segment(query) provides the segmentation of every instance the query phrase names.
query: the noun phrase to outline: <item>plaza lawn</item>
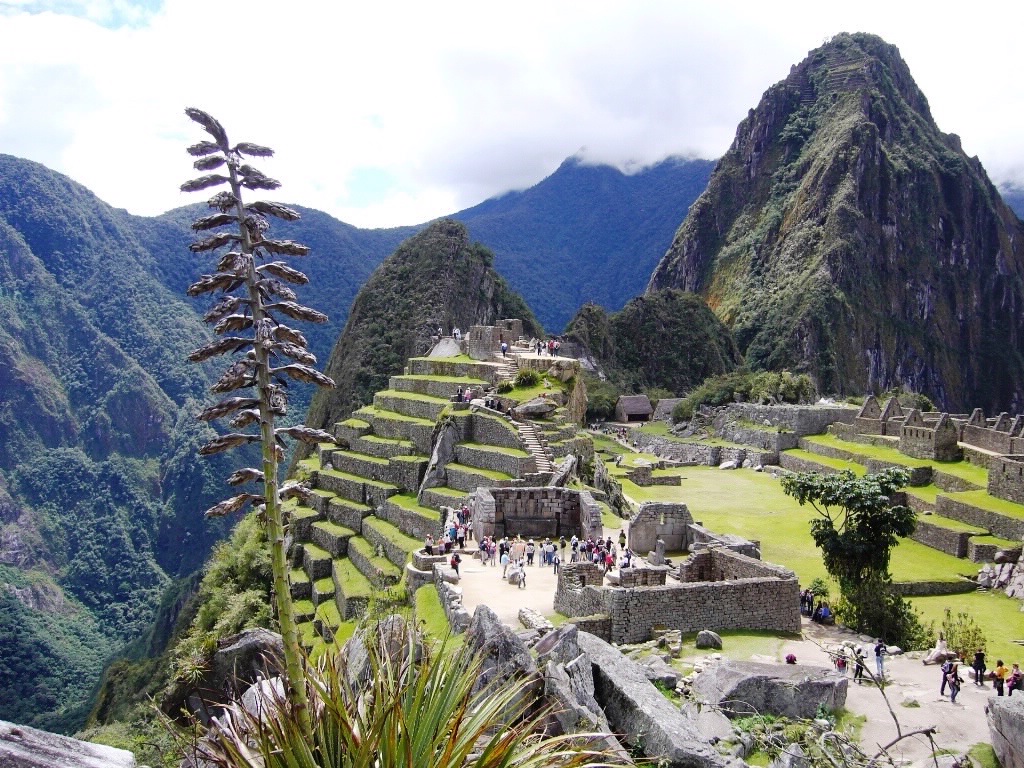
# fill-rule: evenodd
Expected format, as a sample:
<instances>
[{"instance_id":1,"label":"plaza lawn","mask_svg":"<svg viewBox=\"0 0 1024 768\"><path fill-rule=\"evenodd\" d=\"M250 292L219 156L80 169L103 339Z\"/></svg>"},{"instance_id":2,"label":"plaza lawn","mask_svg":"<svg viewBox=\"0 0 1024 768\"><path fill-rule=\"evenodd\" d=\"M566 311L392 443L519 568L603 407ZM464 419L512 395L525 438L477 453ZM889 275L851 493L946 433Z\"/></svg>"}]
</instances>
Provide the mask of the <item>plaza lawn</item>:
<instances>
[{"instance_id":1,"label":"plaza lawn","mask_svg":"<svg viewBox=\"0 0 1024 768\"><path fill-rule=\"evenodd\" d=\"M1024 641L1024 615L1020 611L1020 602L1000 592L974 592L960 595L913 598L911 602L920 613L925 622L934 622L935 631L939 631L947 607L954 616L961 611L968 613L982 630L986 639L986 656L989 669L994 669L997 659L1003 659L1008 666L1013 662L1024 663L1024 647L1014 641Z\"/></svg>"},{"instance_id":2,"label":"plaza lawn","mask_svg":"<svg viewBox=\"0 0 1024 768\"><path fill-rule=\"evenodd\" d=\"M725 471L709 467L687 467L676 470L683 479L680 486L660 486L640 487L621 477L623 492L634 502L655 501L686 503L694 519L715 532L736 534L762 543L762 555L765 560L783 565L795 571L804 585L814 578L827 576L819 553L810 536L809 522L816 513L809 505L801 506L792 498L784 494L778 481L769 474L745 470ZM972 564L910 540L903 540L893 551L891 569L895 581L956 581L958 574L971 572L975 568Z\"/></svg>"}]
</instances>

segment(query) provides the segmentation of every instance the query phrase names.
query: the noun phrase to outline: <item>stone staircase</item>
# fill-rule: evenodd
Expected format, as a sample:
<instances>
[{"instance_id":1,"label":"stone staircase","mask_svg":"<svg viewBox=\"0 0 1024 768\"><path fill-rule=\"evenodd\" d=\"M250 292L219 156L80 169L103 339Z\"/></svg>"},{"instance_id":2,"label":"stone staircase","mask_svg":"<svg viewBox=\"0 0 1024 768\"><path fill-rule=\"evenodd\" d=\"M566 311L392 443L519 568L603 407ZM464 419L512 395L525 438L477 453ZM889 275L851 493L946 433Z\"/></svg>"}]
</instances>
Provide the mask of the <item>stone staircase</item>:
<instances>
[{"instance_id":1,"label":"stone staircase","mask_svg":"<svg viewBox=\"0 0 1024 768\"><path fill-rule=\"evenodd\" d=\"M512 364L419 358L409 361L408 373L390 378L388 389L377 393L371 406L364 407L334 427L335 444L321 444L314 455L300 463L299 473L313 489L308 503L287 502L292 540L290 581L303 643L308 649L333 638L341 624L362 617L375 601L385 605L406 602L405 576L426 535L441 535L441 507L456 507L478 486L514 485L527 475L552 470L535 425L514 423L490 410L452 403L459 388L481 390L515 374ZM442 416L459 431L454 460L443 467L446 485L419 490L430 460L435 427Z\"/></svg>"}]
</instances>

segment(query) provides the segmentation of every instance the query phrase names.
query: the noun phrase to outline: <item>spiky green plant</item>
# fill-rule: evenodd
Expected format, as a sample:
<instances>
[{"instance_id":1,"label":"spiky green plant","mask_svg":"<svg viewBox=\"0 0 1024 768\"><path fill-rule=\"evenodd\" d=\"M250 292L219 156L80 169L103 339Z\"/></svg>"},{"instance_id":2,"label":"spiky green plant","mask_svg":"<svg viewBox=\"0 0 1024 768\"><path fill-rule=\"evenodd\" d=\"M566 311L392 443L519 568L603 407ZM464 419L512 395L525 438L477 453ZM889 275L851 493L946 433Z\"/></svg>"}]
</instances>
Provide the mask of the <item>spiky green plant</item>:
<instances>
[{"instance_id":1,"label":"spiky green plant","mask_svg":"<svg viewBox=\"0 0 1024 768\"><path fill-rule=\"evenodd\" d=\"M326 654L316 668L308 667L307 677L314 724L312 741L303 737L283 698L270 694L262 699L257 713L233 709L225 727L216 729L201 750L201 757L226 768L527 768L632 765L628 760L596 747L598 734L544 737L541 729L550 712L537 707L536 697L522 696L524 681L501 680L474 693L481 671L481 656L465 653L452 653L442 645L417 654L418 641L411 637L390 646L393 654L370 642L368 674L360 675L348 665L345 653Z\"/></svg>"},{"instance_id":2,"label":"spiky green plant","mask_svg":"<svg viewBox=\"0 0 1024 768\"><path fill-rule=\"evenodd\" d=\"M203 276L187 290L190 296L214 295L220 298L204 316L219 338L190 354L190 361L199 362L230 353L235 359L211 390L225 396L240 390L251 390L247 396L230 396L202 411L197 418L208 421L229 417L232 432L219 435L199 450L205 456L256 442L262 446L262 469L242 468L228 478L229 485L260 484L264 493L240 493L207 509L206 516L220 516L240 511L251 505L263 509L270 549L276 613L283 638L288 699L300 733L311 734L301 651L288 584L282 500L292 495L303 495L308 491L299 483L280 485L278 467L284 456L284 436L314 443L334 440L328 433L304 427L275 427L275 419L287 413L287 379L333 388L333 381L312 367L316 362L301 333L282 322L280 318L318 323L327 321L326 315L297 303L295 292L287 284L304 285L309 278L278 258L307 255L309 247L289 240L268 238L269 216L289 221L299 219L299 213L275 202L243 200L243 190L274 190L281 185L245 161L247 157L270 157L272 149L246 142L231 145L222 124L203 111L189 107L185 113L213 138L190 146L187 153L197 158L192 165L205 174L180 186L185 193L222 187L207 203L216 213L196 219L191 228L203 235L189 247L192 252L218 254L216 272ZM255 425L259 431L242 431Z\"/></svg>"}]
</instances>

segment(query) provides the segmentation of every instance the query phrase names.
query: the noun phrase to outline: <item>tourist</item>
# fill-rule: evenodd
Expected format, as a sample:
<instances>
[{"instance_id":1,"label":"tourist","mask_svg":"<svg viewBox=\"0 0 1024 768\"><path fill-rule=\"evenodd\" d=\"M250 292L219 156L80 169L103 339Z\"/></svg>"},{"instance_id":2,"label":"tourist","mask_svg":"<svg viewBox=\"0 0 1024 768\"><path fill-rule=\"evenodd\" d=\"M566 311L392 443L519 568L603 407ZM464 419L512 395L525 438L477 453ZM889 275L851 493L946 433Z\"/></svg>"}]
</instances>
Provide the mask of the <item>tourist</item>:
<instances>
[{"instance_id":1,"label":"tourist","mask_svg":"<svg viewBox=\"0 0 1024 768\"><path fill-rule=\"evenodd\" d=\"M548 563L552 565L554 564L554 560L556 553L556 549L555 545L553 541L548 540L546 546L547 551Z\"/></svg>"},{"instance_id":2,"label":"tourist","mask_svg":"<svg viewBox=\"0 0 1024 768\"><path fill-rule=\"evenodd\" d=\"M482 565L486 566L489 561L489 549L487 536L479 542L479 553Z\"/></svg>"},{"instance_id":3,"label":"tourist","mask_svg":"<svg viewBox=\"0 0 1024 768\"><path fill-rule=\"evenodd\" d=\"M948 677L954 666L952 660L947 659L942 665L941 668L942 676L940 688L940 696L944 697L946 688L949 684Z\"/></svg>"},{"instance_id":4,"label":"tourist","mask_svg":"<svg viewBox=\"0 0 1024 768\"><path fill-rule=\"evenodd\" d=\"M877 677L880 682L884 679L884 658L887 653L887 650L885 645L880 638L879 638L874 648Z\"/></svg>"},{"instance_id":5,"label":"tourist","mask_svg":"<svg viewBox=\"0 0 1024 768\"><path fill-rule=\"evenodd\" d=\"M454 552L450 559L450 566L455 572L457 576L460 576L459 569L459 565L461 562L461 558L458 552Z\"/></svg>"},{"instance_id":6,"label":"tourist","mask_svg":"<svg viewBox=\"0 0 1024 768\"><path fill-rule=\"evenodd\" d=\"M626 545L627 541L626 533L623 529L619 534L618 541L620 549L624 549Z\"/></svg>"},{"instance_id":7,"label":"tourist","mask_svg":"<svg viewBox=\"0 0 1024 768\"><path fill-rule=\"evenodd\" d=\"M506 578L510 561L510 558L507 549L501 553L500 560L503 569L501 578L504 579Z\"/></svg>"},{"instance_id":8,"label":"tourist","mask_svg":"<svg viewBox=\"0 0 1024 768\"><path fill-rule=\"evenodd\" d=\"M1024 690L1024 675L1021 671L1018 663L1013 663L1007 681L1007 695L1011 697L1014 690Z\"/></svg>"},{"instance_id":9,"label":"tourist","mask_svg":"<svg viewBox=\"0 0 1024 768\"><path fill-rule=\"evenodd\" d=\"M504 359L507 355L508 345L506 341L502 341L500 347L501 352Z\"/></svg>"},{"instance_id":10,"label":"tourist","mask_svg":"<svg viewBox=\"0 0 1024 768\"><path fill-rule=\"evenodd\" d=\"M427 556L433 556L434 552L433 553L434 541L432 534L427 534L425 539L424 548Z\"/></svg>"},{"instance_id":11,"label":"tourist","mask_svg":"<svg viewBox=\"0 0 1024 768\"><path fill-rule=\"evenodd\" d=\"M465 545L466 533L466 527L464 524L460 524L457 529L456 539L457 543L459 549L463 549Z\"/></svg>"},{"instance_id":12,"label":"tourist","mask_svg":"<svg viewBox=\"0 0 1024 768\"><path fill-rule=\"evenodd\" d=\"M857 684L861 684L865 674L865 654L863 648L860 646L856 646L854 650L854 658L855 664L854 675L854 679Z\"/></svg>"},{"instance_id":13,"label":"tourist","mask_svg":"<svg viewBox=\"0 0 1024 768\"><path fill-rule=\"evenodd\" d=\"M463 401L463 395L464 391L462 386L460 385L457 390L455 398L455 402L460 403Z\"/></svg>"},{"instance_id":14,"label":"tourist","mask_svg":"<svg viewBox=\"0 0 1024 768\"><path fill-rule=\"evenodd\" d=\"M439 338L442 338L444 335L442 326L438 326L437 330L437 334Z\"/></svg>"},{"instance_id":15,"label":"tourist","mask_svg":"<svg viewBox=\"0 0 1024 768\"><path fill-rule=\"evenodd\" d=\"M461 340L461 330L457 327L456 326L453 330L453 337L456 341Z\"/></svg>"},{"instance_id":16,"label":"tourist","mask_svg":"<svg viewBox=\"0 0 1024 768\"><path fill-rule=\"evenodd\" d=\"M975 673L975 684L978 686L984 686L984 674L986 670L986 656L983 648L979 648L976 652L972 663L972 667Z\"/></svg>"},{"instance_id":17,"label":"tourist","mask_svg":"<svg viewBox=\"0 0 1024 768\"><path fill-rule=\"evenodd\" d=\"M552 560L553 568L553 573L557 576L559 572L561 560L559 554L555 553L553 556L553 562Z\"/></svg>"},{"instance_id":18,"label":"tourist","mask_svg":"<svg viewBox=\"0 0 1024 768\"><path fill-rule=\"evenodd\" d=\"M525 554L526 552L527 565L532 566L534 563L535 552L536 548L532 539L526 544Z\"/></svg>"},{"instance_id":19,"label":"tourist","mask_svg":"<svg viewBox=\"0 0 1024 768\"><path fill-rule=\"evenodd\" d=\"M848 664L847 653L845 646L840 648L835 657L835 665L836 669L841 675L845 677Z\"/></svg>"},{"instance_id":20,"label":"tourist","mask_svg":"<svg viewBox=\"0 0 1024 768\"><path fill-rule=\"evenodd\" d=\"M963 681L959 676L959 664L953 661L951 670L946 677L950 688L950 697L951 703L956 703L956 698L960 691L961 685Z\"/></svg>"},{"instance_id":21,"label":"tourist","mask_svg":"<svg viewBox=\"0 0 1024 768\"><path fill-rule=\"evenodd\" d=\"M1009 674L1009 669L1004 664L1003 660L1000 658L997 662L997 666L993 673L993 683L997 693L997 696L1004 697L1004 686L1006 679Z\"/></svg>"},{"instance_id":22,"label":"tourist","mask_svg":"<svg viewBox=\"0 0 1024 768\"><path fill-rule=\"evenodd\" d=\"M565 557L565 553L567 542L563 534L559 540L559 546L561 559L564 561Z\"/></svg>"}]
</instances>

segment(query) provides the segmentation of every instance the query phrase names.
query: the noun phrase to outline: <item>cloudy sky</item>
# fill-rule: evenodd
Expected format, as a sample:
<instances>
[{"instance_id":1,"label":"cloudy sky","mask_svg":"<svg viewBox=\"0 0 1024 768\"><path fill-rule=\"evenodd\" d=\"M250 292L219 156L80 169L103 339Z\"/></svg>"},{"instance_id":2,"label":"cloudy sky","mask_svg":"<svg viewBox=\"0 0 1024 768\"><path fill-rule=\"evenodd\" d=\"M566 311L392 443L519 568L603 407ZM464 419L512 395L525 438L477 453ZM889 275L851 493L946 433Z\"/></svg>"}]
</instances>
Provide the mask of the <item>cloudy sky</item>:
<instances>
[{"instance_id":1,"label":"cloudy sky","mask_svg":"<svg viewBox=\"0 0 1024 768\"><path fill-rule=\"evenodd\" d=\"M717 158L727 149L738 123L766 89L837 31L871 31L899 47L943 131L960 134L965 151L979 156L995 182L1024 181L1024 80L1017 51L1024 10L1008 3L930 4L863 1L854 3L676 2L557 2L376 2L345 0L0 0L0 151L38 161L79 180L112 205L151 215L195 200L176 191L191 169L183 148L202 134L183 114L184 106L199 106L221 119L232 138L271 145L278 153L263 169L283 182L280 199L322 209L358 227L414 224L461 209L508 190L526 188L549 174L569 155L635 169L673 154Z\"/></svg>"}]
</instances>

